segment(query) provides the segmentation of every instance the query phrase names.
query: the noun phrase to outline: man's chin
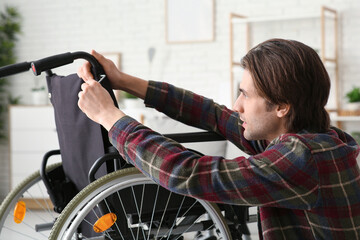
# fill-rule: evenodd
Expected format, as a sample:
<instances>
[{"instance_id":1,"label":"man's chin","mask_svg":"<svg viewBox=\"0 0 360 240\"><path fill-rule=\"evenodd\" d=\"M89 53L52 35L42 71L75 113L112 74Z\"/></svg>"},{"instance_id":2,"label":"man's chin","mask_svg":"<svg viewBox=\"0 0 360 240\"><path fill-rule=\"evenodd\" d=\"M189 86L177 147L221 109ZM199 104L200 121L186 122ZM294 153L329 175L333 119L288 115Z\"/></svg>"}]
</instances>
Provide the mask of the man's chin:
<instances>
[{"instance_id":1,"label":"man's chin","mask_svg":"<svg viewBox=\"0 0 360 240\"><path fill-rule=\"evenodd\" d=\"M246 128L243 134L244 138L249 141L257 140L261 140L263 139L252 135L247 132L249 131L246 131Z\"/></svg>"},{"instance_id":2,"label":"man's chin","mask_svg":"<svg viewBox=\"0 0 360 240\"><path fill-rule=\"evenodd\" d=\"M243 134L245 139L249 141L252 140L253 140L250 134L248 134L246 130L245 130Z\"/></svg>"}]
</instances>

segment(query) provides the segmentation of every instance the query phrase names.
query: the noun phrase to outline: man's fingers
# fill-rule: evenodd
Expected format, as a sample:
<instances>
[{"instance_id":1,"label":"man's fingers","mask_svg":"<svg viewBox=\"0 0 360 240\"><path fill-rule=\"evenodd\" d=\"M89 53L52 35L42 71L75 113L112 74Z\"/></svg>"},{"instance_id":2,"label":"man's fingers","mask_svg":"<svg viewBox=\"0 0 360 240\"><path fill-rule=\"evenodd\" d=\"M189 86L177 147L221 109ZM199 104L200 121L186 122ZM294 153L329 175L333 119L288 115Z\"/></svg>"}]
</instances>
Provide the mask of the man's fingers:
<instances>
[{"instance_id":1,"label":"man's fingers","mask_svg":"<svg viewBox=\"0 0 360 240\"><path fill-rule=\"evenodd\" d=\"M93 55L100 63L103 57L104 59L104 56L94 50L91 50L91 55Z\"/></svg>"},{"instance_id":2,"label":"man's fingers","mask_svg":"<svg viewBox=\"0 0 360 240\"><path fill-rule=\"evenodd\" d=\"M97 81L92 78L90 78L85 82L89 85L92 85L97 83Z\"/></svg>"},{"instance_id":3,"label":"man's fingers","mask_svg":"<svg viewBox=\"0 0 360 240\"><path fill-rule=\"evenodd\" d=\"M92 50L91 53L103 67L106 72L107 65L110 64L108 63L108 59L103 56L103 55L99 53L94 50Z\"/></svg>"},{"instance_id":4,"label":"man's fingers","mask_svg":"<svg viewBox=\"0 0 360 240\"><path fill-rule=\"evenodd\" d=\"M88 81L89 79L93 79L93 75L91 73L91 64L89 62L85 62L78 70L77 72L78 76L84 80L84 81Z\"/></svg>"},{"instance_id":5,"label":"man's fingers","mask_svg":"<svg viewBox=\"0 0 360 240\"><path fill-rule=\"evenodd\" d=\"M84 91L88 85L87 83L83 83L82 85L81 83L81 90Z\"/></svg>"},{"instance_id":6,"label":"man's fingers","mask_svg":"<svg viewBox=\"0 0 360 240\"><path fill-rule=\"evenodd\" d=\"M84 91L79 91L78 96L79 100L79 102L84 93L82 92ZM78 101L78 104L80 107L79 103Z\"/></svg>"}]
</instances>

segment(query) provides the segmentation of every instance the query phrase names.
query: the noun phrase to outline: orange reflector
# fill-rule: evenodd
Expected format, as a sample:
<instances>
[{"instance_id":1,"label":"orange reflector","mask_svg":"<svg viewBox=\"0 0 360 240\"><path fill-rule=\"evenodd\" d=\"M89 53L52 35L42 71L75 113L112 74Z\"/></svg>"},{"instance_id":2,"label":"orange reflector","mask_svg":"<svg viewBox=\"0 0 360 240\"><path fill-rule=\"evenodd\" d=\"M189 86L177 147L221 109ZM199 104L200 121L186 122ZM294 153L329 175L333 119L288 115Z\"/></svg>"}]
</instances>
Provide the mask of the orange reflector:
<instances>
[{"instance_id":1,"label":"orange reflector","mask_svg":"<svg viewBox=\"0 0 360 240\"><path fill-rule=\"evenodd\" d=\"M14 222L19 224L20 223L22 222L25 216L26 210L26 206L25 202L21 201L18 201L14 209Z\"/></svg>"},{"instance_id":2,"label":"orange reflector","mask_svg":"<svg viewBox=\"0 0 360 240\"><path fill-rule=\"evenodd\" d=\"M108 229L116 222L117 218L116 214L112 213L107 213L109 214L106 214L97 220L93 227L94 231L98 233L102 232Z\"/></svg>"}]
</instances>

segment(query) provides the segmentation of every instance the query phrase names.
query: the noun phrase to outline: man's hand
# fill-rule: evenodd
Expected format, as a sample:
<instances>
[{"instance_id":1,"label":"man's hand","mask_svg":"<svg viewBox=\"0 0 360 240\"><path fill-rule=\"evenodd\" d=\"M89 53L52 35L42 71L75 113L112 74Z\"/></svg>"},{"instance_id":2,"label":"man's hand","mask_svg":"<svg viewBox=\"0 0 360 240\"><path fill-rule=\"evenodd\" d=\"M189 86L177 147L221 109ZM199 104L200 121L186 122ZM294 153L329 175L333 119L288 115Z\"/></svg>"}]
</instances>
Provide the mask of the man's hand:
<instances>
[{"instance_id":1,"label":"man's hand","mask_svg":"<svg viewBox=\"0 0 360 240\"><path fill-rule=\"evenodd\" d=\"M98 53L94 50L92 50L91 53L97 60L102 67L103 67L106 74L110 82L113 89L121 89L121 85L119 86L117 85L121 84L121 74L122 74L116 66L111 60L106 58L102 55ZM90 80L94 78L91 72L91 65L89 62L85 62L78 70L77 73L79 77L86 81Z\"/></svg>"},{"instance_id":2,"label":"man's hand","mask_svg":"<svg viewBox=\"0 0 360 240\"><path fill-rule=\"evenodd\" d=\"M98 53L94 50L92 50L91 53L103 67L106 75L110 82L112 89L122 90L130 93L142 99L144 99L146 95L148 85L148 81L134 76L129 75L120 71L112 61L106 58L102 55ZM91 72L91 65L89 62L85 62L78 70L77 74L81 78L86 82L93 80L93 76Z\"/></svg>"},{"instance_id":3,"label":"man's hand","mask_svg":"<svg viewBox=\"0 0 360 240\"><path fill-rule=\"evenodd\" d=\"M85 81L81 86L82 91L80 91L78 95L79 97L78 105L81 110L92 120L100 124L109 131L116 122L118 120L125 115L120 109L116 108L110 95L107 90L102 87L100 83L90 78Z\"/></svg>"}]
</instances>

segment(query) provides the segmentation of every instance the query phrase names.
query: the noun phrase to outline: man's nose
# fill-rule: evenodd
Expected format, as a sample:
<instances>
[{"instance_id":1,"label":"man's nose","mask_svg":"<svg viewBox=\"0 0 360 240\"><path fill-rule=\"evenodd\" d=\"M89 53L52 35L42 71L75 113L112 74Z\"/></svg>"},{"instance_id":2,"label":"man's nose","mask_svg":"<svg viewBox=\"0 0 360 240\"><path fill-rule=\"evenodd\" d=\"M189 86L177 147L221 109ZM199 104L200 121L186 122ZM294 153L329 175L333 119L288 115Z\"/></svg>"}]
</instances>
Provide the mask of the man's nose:
<instances>
[{"instance_id":1,"label":"man's nose","mask_svg":"<svg viewBox=\"0 0 360 240\"><path fill-rule=\"evenodd\" d=\"M243 108L241 99L239 98L242 96L239 96L236 100L233 106L233 110L237 112L243 112Z\"/></svg>"}]
</instances>

